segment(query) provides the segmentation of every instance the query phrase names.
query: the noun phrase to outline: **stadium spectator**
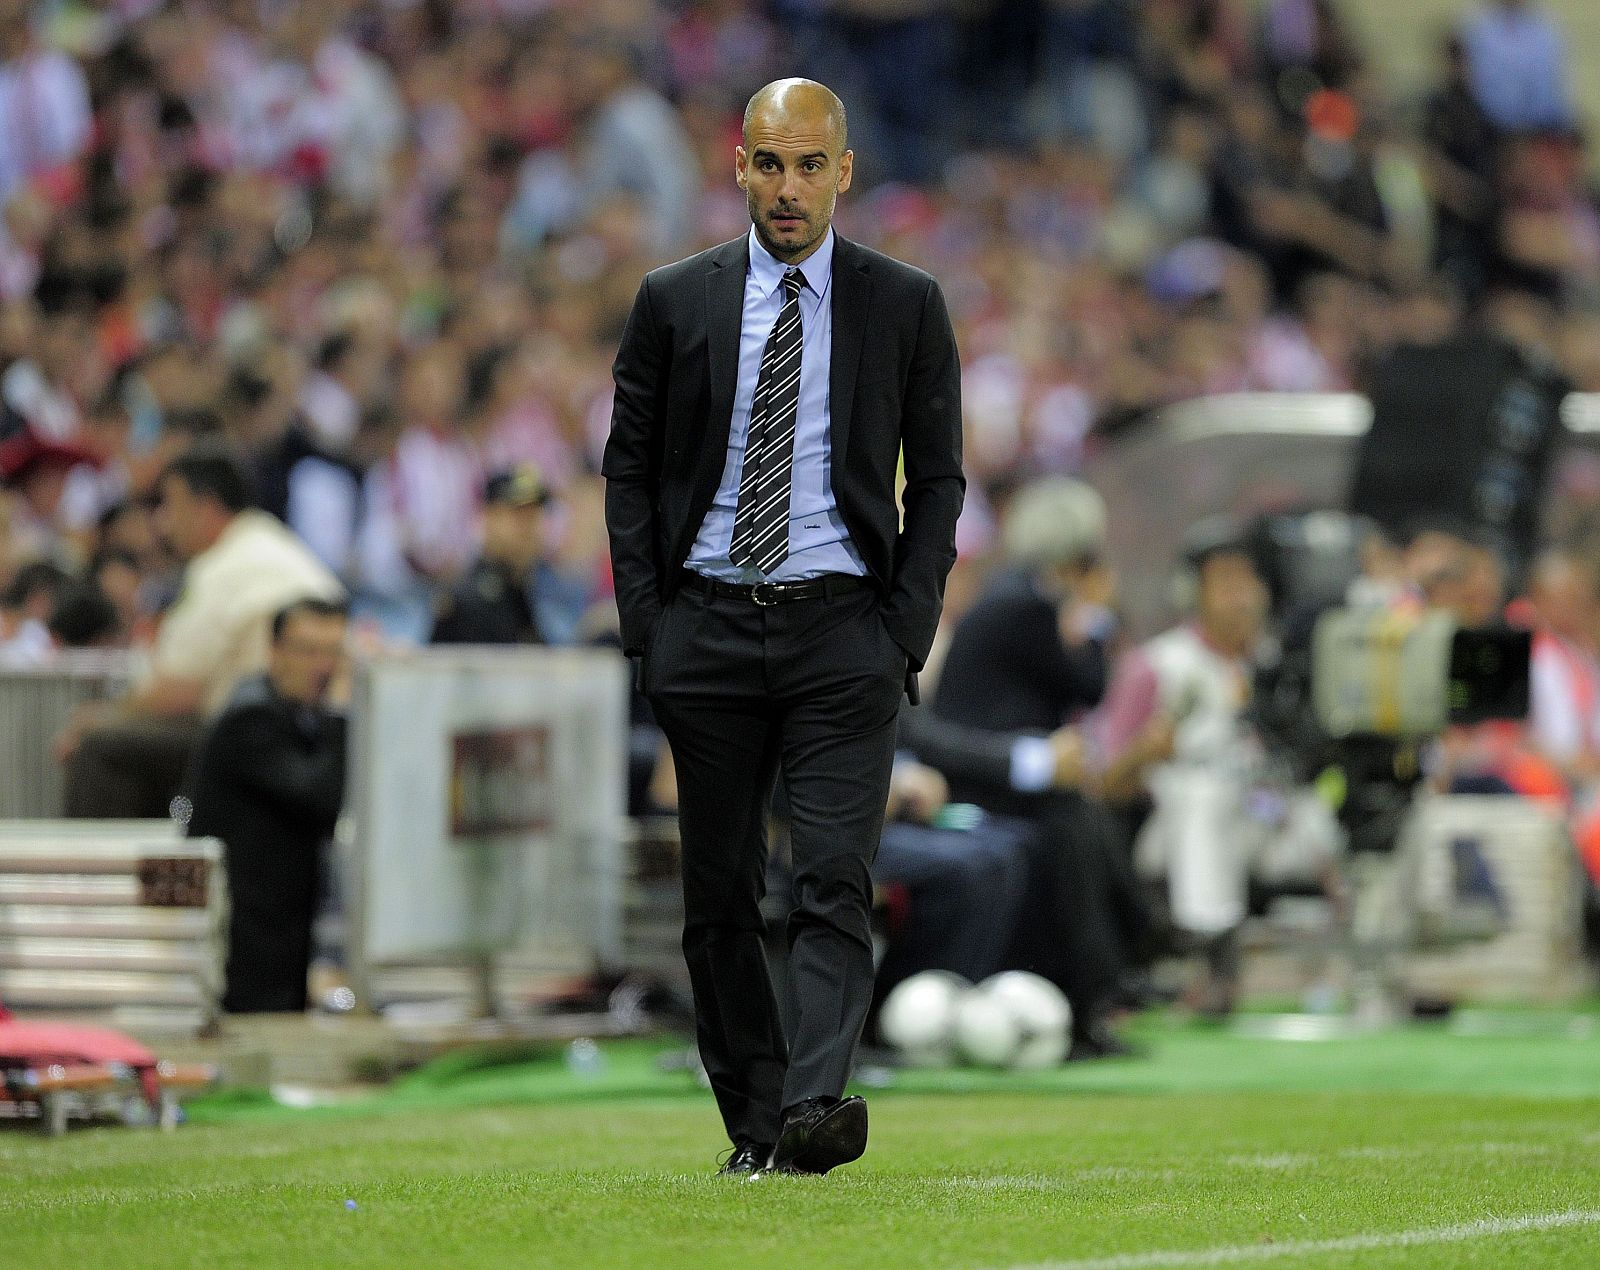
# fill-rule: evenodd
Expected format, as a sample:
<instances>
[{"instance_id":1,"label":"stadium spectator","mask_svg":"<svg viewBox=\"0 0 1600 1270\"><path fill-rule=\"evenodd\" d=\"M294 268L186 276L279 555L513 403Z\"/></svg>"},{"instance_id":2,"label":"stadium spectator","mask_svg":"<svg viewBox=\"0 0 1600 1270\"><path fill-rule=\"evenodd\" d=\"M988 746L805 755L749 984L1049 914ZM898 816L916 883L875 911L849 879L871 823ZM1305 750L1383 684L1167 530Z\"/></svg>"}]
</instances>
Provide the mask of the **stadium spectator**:
<instances>
[{"instance_id":1,"label":"stadium spectator","mask_svg":"<svg viewBox=\"0 0 1600 1270\"><path fill-rule=\"evenodd\" d=\"M1125 656L1093 728L1095 761L1106 796L1124 801L1145 789L1153 805L1135 846L1140 872L1165 879L1172 925L1204 950L1208 978L1194 996L1201 1012L1218 1017L1234 1008L1239 978L1238 931L1247 914L1249 881L1317 883L1327 875L1342 847L1340 829L1314 790L1290 785L1276 771L1244 714L1254 678L1253 662L1267 612L1267 589L1251 553L1241 540L1204 531L1193 541L1185 562L1194 575L1193 620L1157 637Z\"/></svg>"},{"instance_id":2,"label":"stadium spectator","mask_svg":"<svg viewBox=\"0 0 1600 1270\"><path fill-rule=\"evenodd\" d=\"M548 642L542 637L533 578L545 548L544 521L551 494L537 468L526 465L493 474L483 485L483 550L479 557L446 598L434 626L431 641L436 644L538 644Z\"/></svg>"},{"instance_id":3,"label":"stadium spectator","mask_svg":"<svg viewBox=\"0 0 1600 1270\"><path fill-rule=\"evenodd\" d=\"M477 545L475 533L479 492L476 459L459 423L464 388L460 355L450 344L440 343L406 367L402 387L402 407L408 422L399 439L391 465L395 511L402 530L406 562L423 578L448 581L471 561Z\"/></svg>"},{"instance_id":4,"label":"stadium spectator","mask_svg":"<svg viewBox=\"0 0 1600 1270\"><path fill-rule=\"evenodd\" d=\"M342 595L340 585L280 523L251 507L246 475L226 447L201 444L173 461L161 477L157 523L167 544L186 564L182 594L162 618L153 651L150 675L121 701L83 709L58 741L58 755L66 764L66 807L69 815L84 817L161 816L178 785L201 721L225 705L239 681L266 664L271 618L287 602L307 595L332 600Z\"/></svg>"},{"instance_id":5,"label":"stadium spectator","mask_svg":"<svg viewBox=\"0 0 1600 1270\"><path fill-rule=\"evenodd\" d=\"M81 466L94 464L97 457L76 442L51 439L24 427L0 443L0 486L15 490L11 530L16 546L32 556L70 556L61 511L71 474Z\"/></svg>"},{"instance_id":6,"label":"stadium spectator","mask_svg":"<svg viewBox=\"0 0 1600 1270\"><path fill-rule=\"evenodd\" d=\"M1596 640L1600 635L1600 603L1594 565L1567 553L1551 551L1537 560L1527 593L1536 622L1530 671L1531 694L1529 724L1533 741L1540 751L1560 765L1571 782L1585 786L1600 780L1600 662L1596 655Z\"/></svg>"},{"instance_id":7,"label":"stadium spectator","mask_svg":"<svg viewBox=\"0 0 1600 1270\"><path fill-rule=\"evenodd\" d=\"M1008 731L1029 728L1047 735L1098 703L1104 691L1107 673L1105 643L1114 630L1109 569L1104 559L1105 506L1087 485L1063 478L1027 486L1015 496L1003 519L1002 538L1008 567L997 576L955 633L933 700L933 712L953 722Z\"/></svg>"},{"instance_id":8,"label":"stadium spectator","mask_svg":"<svg viewBox=\"0 0 1600 1270\"><path fill-rule=\"evenodd\" d=\"M48 622L48 631L57 648L69 649L111 648L116 646L120 631L119 614L111 601L96 584L88 580L73 580L64 587L57 598Z\"/></svg>"},{"instance_id":9,"label":"stadium spectator","mask_svg":"<svg viewBox=\"0 0 1600 1270\"><path fill-rule=\"evenodd\" d=\"M19 568L0 594L0 665L38 665L48 661L53 647L47 623L62 591L70 582L70 576L56 564L43 561L32 561Z\"/></svg>"},{"instance_id":10,"label":"stadium spectator","mask_svg":"<svg viewBox=\"0 0 1600 1270\"><path fill-rule=\"evenodd\" d=\"M1568 90L1566 42L1550 15L1531 0L1489 0L1464 22L1461 34L1472 85L1479 104L1497 127L1510 131L1568 127L1575 121Z\"/></svg>"},{"instance_id":11,"label":"stadium spectator","mask_svg":"<svg viewBox=\"0 0 1600 1270\"><path fill-rule=\"evenodd\" d=\"M32 9L26 3L7 3L0 13L0 118L7 122L0 130L0 207L31 181L47 181L62 189L70 180L62 170L83 151L90 139L92 121L87 80L80 65L60 51L43 46L34 34Z\"/></svg>"},{"instance_id":12,"label":"stadium spectator","mask_svg":"<svg viewBox=\"0 0 1600 1270\"><path fill-rule=\"evenodd\" d=\"M300 599L280 609L271 620L271 646L265 673L243 681L200 740L186 784L193 808L186 828L190 836L215 836L223 842L229 882L229 939L223 1007L238 1014L305 1010L321 857L330 839L344 799L346 730L336 689L344 659L347 622L343 606L323 599Z\"/></svg>"},{"instance_id":13,"label":"stadium spectator","mask_svg":"<svg viewBox=\"0 0 1600 1270\"><path fill-rule=\"evenodd\" d=\"M1499 132L1472 89L1465 50L1459 37L1452 34L1443 45L1444 77L1424 103L1421 131L1425 147L1423 168L1433 206L1436 266L1465 294L1477 297L1485 287L1495 248L1496 206L1496 172Z\"/></svg>"}]
</instances>

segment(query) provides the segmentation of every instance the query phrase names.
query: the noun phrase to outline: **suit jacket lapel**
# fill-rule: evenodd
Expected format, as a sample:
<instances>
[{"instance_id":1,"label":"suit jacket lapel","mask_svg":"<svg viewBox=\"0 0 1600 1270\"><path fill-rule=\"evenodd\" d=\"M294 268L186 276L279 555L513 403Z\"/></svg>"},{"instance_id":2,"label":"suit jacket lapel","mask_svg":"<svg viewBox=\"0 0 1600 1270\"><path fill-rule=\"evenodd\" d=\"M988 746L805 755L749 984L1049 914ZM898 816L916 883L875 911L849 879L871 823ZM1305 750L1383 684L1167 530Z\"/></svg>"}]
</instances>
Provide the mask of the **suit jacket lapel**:
<instances>
[{"instance_id":1,"label":"suit jacket lapel","mask_svg":"<svg viewBox=\"0 0 1600 1270\"><path fill-rule=\"evenodd\" d=\"M841 489L840 478L848 442L855 388L868 321L872 283L866 259L851 242L836 234L832 279L832 344L830 360L829 402L831 455L831 474L835 491Z\"/></svg>"},{"instance_id":2,"label":"suit jacket lapel","mask_svg":"<svg viewBox=\"0 0 1600 1270\"><path fill-rule=\"evenodd\" d=\"M748 238L742 237L715 248L705 273L705 331L709 400L706 418L687 421L690 436L695 438L697 466L691 502L684 522L679 528L674 559L684 559L711 506L724 471L737 379L744 289L748 266Z\"/></svg>"},{"instance_id":3,"label":"suit jacket lapel","mask_svg":"<svg viewBox=\"0 0 1600 1270\"><path fill-rule=\"evenodd\" d=\"M749 260L747 236L725 244L711 256L712 264L706 275L707 331L710 401L710 416L705 444L708 451L716 456L719 470L727 445L737 381L743 300Z\"/></svg>"}]
</instances>

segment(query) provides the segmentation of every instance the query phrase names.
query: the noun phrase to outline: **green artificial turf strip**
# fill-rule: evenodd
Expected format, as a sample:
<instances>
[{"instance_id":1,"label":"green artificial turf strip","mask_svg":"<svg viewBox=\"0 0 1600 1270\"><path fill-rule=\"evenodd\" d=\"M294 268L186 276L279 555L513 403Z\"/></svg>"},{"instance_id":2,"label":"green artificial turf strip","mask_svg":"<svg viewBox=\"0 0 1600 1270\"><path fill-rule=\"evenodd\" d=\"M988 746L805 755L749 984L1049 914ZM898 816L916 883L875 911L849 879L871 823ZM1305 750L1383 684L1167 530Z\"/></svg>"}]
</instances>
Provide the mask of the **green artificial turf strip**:
<instances>
[{"instance_id":1,"label":"green artificial turf strip","mask_svg":"<svg viewBox=\"0 0 1600 1270\"><path fill-rule=\"evenodd\" d=\"M1486 1035L1458 1035L1439 1024L1399 1028L1359 1038L1333 1041L1266 1041L1234 1032L1151 1018L1130 1030L1148 1052L1142 1059L1066 1065L1045 1072L1015 1073L962 1069L893 1072L887 1090L861 1089L868 1093L1170 1093L1216 1091L1386 1091L1600 1098L1600 1025L1584 1014L1495 1013L1502 1031ZM631 1041L604 1046L605 1066L596 1076L574 1076L555 1053L532 1060L516 1053L452 1055L414 1073L367 1100L310 1112L278 1106L263 1094L225 1094L191 1104L191 1117L199 1122L411 1111L422 1107L461 1108L535 1102L616 1100L643 1096L703 1098L687 1073L661 1071L657 1061L666 1046L660 1041Z\"/></svg>"},{"instance_id":2,"label":"green artificial turf strip","mask_svg":"<svg viewBox=\"0 0 1600 1270\"><path fill-rule=\"evenodd\" d=\"M0 1210L6 1222L0 1264L23 1266L337 1266L747 1267L752 1266L997 1267L1167 1250L1245 1248L1443 1228L1481 1220L1600 1210L1600 1099L1339 1093L1006 1094L877 1098L872 1104L873 1145L864 1161L829 1177L735 1182L710 1176L719 1135L710 1103L679 1098L551 1104L185 1126L171 1136L131 1130L82 1130L54 1143L17 1130L0 1134ZM1592 1223L1442 1244L1273 1258L1264 1264L1306 1266L1595 1266L1600 1226Z\"/></svg>"},{"instance_id":3,"label":"green artificial turf strip","mask_svg":"<svg viewBox=\"0 0 1600 1270\"><path fill-rule=\"evenodd\" d=\"M227 1094L194 1105L194 1122L173 1135L86 1129L49 1143L18 1129L0 1134L1 1207L9 1219L0 1265L362 1265L747 1266L752 1259L797 1265L1000 1266L1174 1250L1243 1249L1291 1265L1600 1265L1600 1160L1600 1031L1580 1015L1529 1012L1486 1016L1464 1036L1433 1025L1332 1042L1276 1042L1152 1017L1134 1030L1151 1055L1026 1075L959 1071L898 1073L894 1090L871 1091L874 1139L868 1159L827 1179L770 1179L750 1185L711 1178L720 1135L710 1099L685 1074L660 1071L661 1041L611 1044L599 1076L574 1076L557 1057L453 1054L370 1097L321 1111L289 1111L258 1096ZM1276 1256L1284 1246L1575 1213L1575 1225L1437 1243Z\"/></svg>"}]
</instances>

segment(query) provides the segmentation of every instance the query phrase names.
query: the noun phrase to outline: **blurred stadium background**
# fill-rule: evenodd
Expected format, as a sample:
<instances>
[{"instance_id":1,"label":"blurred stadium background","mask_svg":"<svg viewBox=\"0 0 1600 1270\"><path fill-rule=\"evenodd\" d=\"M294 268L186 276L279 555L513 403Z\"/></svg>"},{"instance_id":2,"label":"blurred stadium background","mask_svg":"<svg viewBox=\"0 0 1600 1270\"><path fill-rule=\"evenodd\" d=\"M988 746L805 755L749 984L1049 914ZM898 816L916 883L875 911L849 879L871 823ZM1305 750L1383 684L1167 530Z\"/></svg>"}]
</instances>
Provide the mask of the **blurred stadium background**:
<instances>
[{"instance_id":1,"label":"blurred stadium background","mask_svg":"<svg viewBox=\"0 0 1600 1270\"><path fill-rule=\"evenodd\" d=\"M962 350L968 489L939 658L1012 567L1005 526L1021 495L1072 477L1106 499L1090 592L1060 596L1060 640L1102 646L1113 684L1048 721L990 727L1008 747L1031 729L1052 742L1047 765L988 805L936 722L967 726L954 686L912 754L949 780L900 787L896 822L958 844L985 822L996 874L908 835L880 878L885 990L919 970L998 971L1084 915L1118 930L1038 965L1074 999L1077 1057L1112 1057L1036 1076L899 1070L889 1038L869 1035L872 1078L926 1094L952 1140L986 1132L977 1090L1042 1100L1001 1104L974 1177L1013 1148L1036 1154L1045 1190L1097 1163L1084 1142L1055 1155L1021 1127L1066 1092L1127 1094L1099 1123L1207 1119L1206 1090L1258 1090L1301 1136L1238 1115L1237 1151L1385 1150L1347 1127L1406 1089L1426 1131L1479 1113L1514 1137L1515 1098L1556 1099L1523 1119L1526 1150L1560 1154L1537 1201L1497 1174L1494 1212L1554 1214L1548 1264L1577 1264L1585 1154L1540 1117L1555 1105L1595 1123L1595 889L1600 880L1600 162L1600 9L1588 0L721 0L0 3L0 1014L108 1022L254 1090L193 1105L206 1151L243 1158L282 1131L282 1103L316 1101L475 1039L563 1046L496 1084L465 1065L387 1095L398 1110L686 1093L695 1059L668 1040L591 1046L614 1032L667 1036L684 1022L670 767L615 648L599 471L617 337L644 271L744 231L731 158L746 98L770 78L804 73L835 87L848 107L857 183L838 208L840 232L929 269L944 286ZM349 764L337 834L299 862L291 925L315 920L312 979L290 1014L226 1013L228 902L280 902L195 820L195 744L234 689L266 666L272 613L303 594L347 597L350 658L313 730ZM1332 846L1289 884L1252 875L1244 920L1185 930L1182 898L1135 848L1162 794L1193 701L1181 690L1131 709L1151 638L1192 616L1198 573L1219 549L1249 557L1267 607L1232 664L1256 686L1228 717L1227 752L1250 770L1226 816L1281 825L1301 794L1332 814ZM1373 616L1354 675L1398 718L1403 675L1437 671L1401 638L1435 613L1453 629L1532 633L1532 684L1456 666L1450 720L1339 731L1313 700L1312 620L1344 605ZM164 486L215 494L193 457L228 456L247 476L261 555L200 602L199 559L217 544ZM1421 1190L1392 1219L1330 1200L1309 1241L1478 1218L1469 1176L1437 1211ZM1089 1252L1253 1243L1256 1230L1169 1208ZM911 1251L886 1218L875 1251L939 1265L1066 1255L1073 1234ZM694 1169L683 1117L622 1114L616 1143L644 1171ZM1078 832L1097 842L1063 909L1032 889L1039 865L996 821L1078 853ZM1197 1132L1181 1162L1121 1140L1138 1176L1229 1188ZM344 1184L327 1121L307 1122L313 1205ZM16 1212L65 1183L52 1157L0 1146L27 1181ZM659 1265L644 1250L551 1226L576 1258ZM373 1188L406 1168L407 1134L369 1126ZM195 1250L226 1247L229 1218L203 1201ZM1289 1039L1319 1038L1329 1056L1287 1080ZM983 955L972 930L999 921L1027 931ZM996 878L1034 899L961 907ZM517 1131L555 1140L574 1124L525 1112ZM1255 1193L1280 1218L1299 1202L1283 1178ZM607 1168L605 1144L585 1138L571 1168ZM103 1158L108 1188L133 1176L119 1146ZM64 1249L62 1228L37 1218L38 1247ZM511 1237L491 1221L481 1259ZM946 1169L930 1148L904 1169ZM782 926L781 848L771 917ZM497 1147L481 1167L521 1167Z\"/></svg>"}]
</instances>

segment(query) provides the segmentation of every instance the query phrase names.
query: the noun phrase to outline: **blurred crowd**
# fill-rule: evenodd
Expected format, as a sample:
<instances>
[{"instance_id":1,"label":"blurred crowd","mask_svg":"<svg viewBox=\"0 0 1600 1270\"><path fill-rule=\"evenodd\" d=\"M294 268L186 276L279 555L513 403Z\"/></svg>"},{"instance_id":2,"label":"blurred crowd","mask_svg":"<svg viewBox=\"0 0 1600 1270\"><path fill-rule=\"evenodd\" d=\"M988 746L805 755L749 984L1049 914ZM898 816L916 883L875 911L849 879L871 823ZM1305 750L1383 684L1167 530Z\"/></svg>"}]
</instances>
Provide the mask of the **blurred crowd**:
<instances>
[{"instance_id":1,"label":"blurred crowd","mask_svg":"<svg viewBox=\"0 0 1600 1270\"><path fill-rule=\"evenodd\" d=\"M595 460L609 421L609 359L638 278L648 266L737 234L746 221L730 160L747 94L778 73L811 73L838 88L848 105L859 180L841 210L842 231L932 269L948 293L963 352L971 493L960 545L970 559L992 545L995 506L1019 473L1074 472L1088 449L1154 404L1215 391L1348 389L1391 344L1439 339L1493 303L1515 296L1520 334L1581 388L1600 388L1600 223L1571 106L1563 34L1535 3L1489 0L1465 8L1423 100L1398 100L1379 79L1335 0L1097 0L805 5L617 0L581 7L499 3L3 2L0 15L0 354L0 647L26 658L53 644L142 643L176 589L174 559L147 516L157 473L195 439L224 438L249 462L262 508L283 519L350 591L357 620L395 640L426 640L439 599L475 559L485 477L534 463L555 493L541 567L547 636L571 639L608 592Z\"/></svg>"},{"instance_id":2,"label":"blurred crowd","mask_svg":"<svg viewBox=\"0 0 1600 1270\"><path fill-rule=\"evenodd\" d=\"M1087 456L1160 404L1216 392L1357 390L1396 347L1441 344L1485 321L1569 386L1600 392L1600 218L1559 25L1529 0L1474 0L1441 43L1429 91L1403 100L1381 80L1337 0L998 0L953 7L936 0L697 0L560 5L531 0L117 0L113 3L0 1L0 664L38 664L79 646L146 649L154 671L127 704L77 719L58 742L85 810L112 794L160 813L206 717L287 637L267 626L295 596L346 597L353 626L368 641L586 641L614 626L597 464L610 420L610 360L640 277L648 268L742 233L749 221L731 170L745 100L772 77L809 73L846 101L857 180L839 211L840 231L931 270L944 286L961 346L969 490L947 635L957 663L907 753L944 754L957 797L1082 840L1117 841L1119 807L1200 799L1212 820L1156 815L1139 856L1170 874L1200 849L1199 886L1171 895L1227 991L1249 869L1284 845L1266 831L1249 851L1222 842L1259 756L1238 722L1266 612L1260 557L1219 544L1191 558L1197 584L1251 629L1179 634L1115 663L1115 596L1081 504L1058 504L1031 539L1079 526L1045 568L1008 548L1001 526L1027 479L1080 472ZM1375 554L1362 576L1395 602L1460 605L1473 625L1498 617L1508 596L1492 552L1422 537L1416 555ZM1124 851L1109 846L1048 883L1101 906L1078 924L1102 981L1072 987L1079 1000L1113 1000L1142 940ZM1547 628L1541 684L1580 675L1591 708L1600 678L1593 562L1552 556L1532 576L1533 622ZM1016 603L1066 648L1059 679L1009 699L981 619L1016 637ZM1600 765L1600 727L1589 708L1539 742L1565 797L1586 805ZM1293 789L1269 805L1298 835L1291 861L1316 886L1344 841ZM1229 771L1177 772L1187 726L1246 747ZM1017 738L988 794L960 773L996 753L929 720ZM939 807L951 790L911 780L908 806ZM1478 762L1470 738L1445 745L1441 763Z\"/></svg>"},{"instance_id":3,"label":"blurred crowd","mask_svg":"<svg viewBox=\"0 0 1600 1270\"><path fill-rule=\"evenodd\" d=\"M1060 988L1072 1007L1072 1059L1129 1053L1113 1022L1125 1012L1177 997L1203 1017L1226 1017L1239 1001L1247 951L1285 913L1318 913L1315 929L1349 961L1302 967L1310 1009L1342 1001L1361 1017L1390 1020L1413 1008L1405 956L1500 935L1514 923L1563 922L1569 894L1507 900L1547 865L1581 895L1590 957L1600 956L1600 566L1592 553L1547 547L1520 581L1508 574L1491 535L1446 517L1421 518L1399 535L1362 516L1324 510L1213 518L1191 526L1171 567L1178 619L1145 639L1121 621L1116 572L1106 551L1106 504L1086 482L1048 476L1022 484L1004 507L994 566L963 613L946 619L923 674L924 703L903 705L887 827L872 871L882 899L880 998L922 971L953 972L975 983L1009 969L1039 973ZM1441 795L1476 796L1474 826L1441 845L1412 812ZM1495 803L1545 855L1509 860L1492 826ZM1430 681L1451 710L1420 726L1400 702ZM1328 703L1370 699L1374 711L1347 732L1332 723ZM769 918L783 918L788 887L780 849L768 882ZM1417 655L1430 623L1448 634L1434 658ZM1450 631L1476 650L1452 659ZM1432 895L1419 876L1450 878ZM671 804L670 785L651 792Z\"/></svg>"}]
</instances>

